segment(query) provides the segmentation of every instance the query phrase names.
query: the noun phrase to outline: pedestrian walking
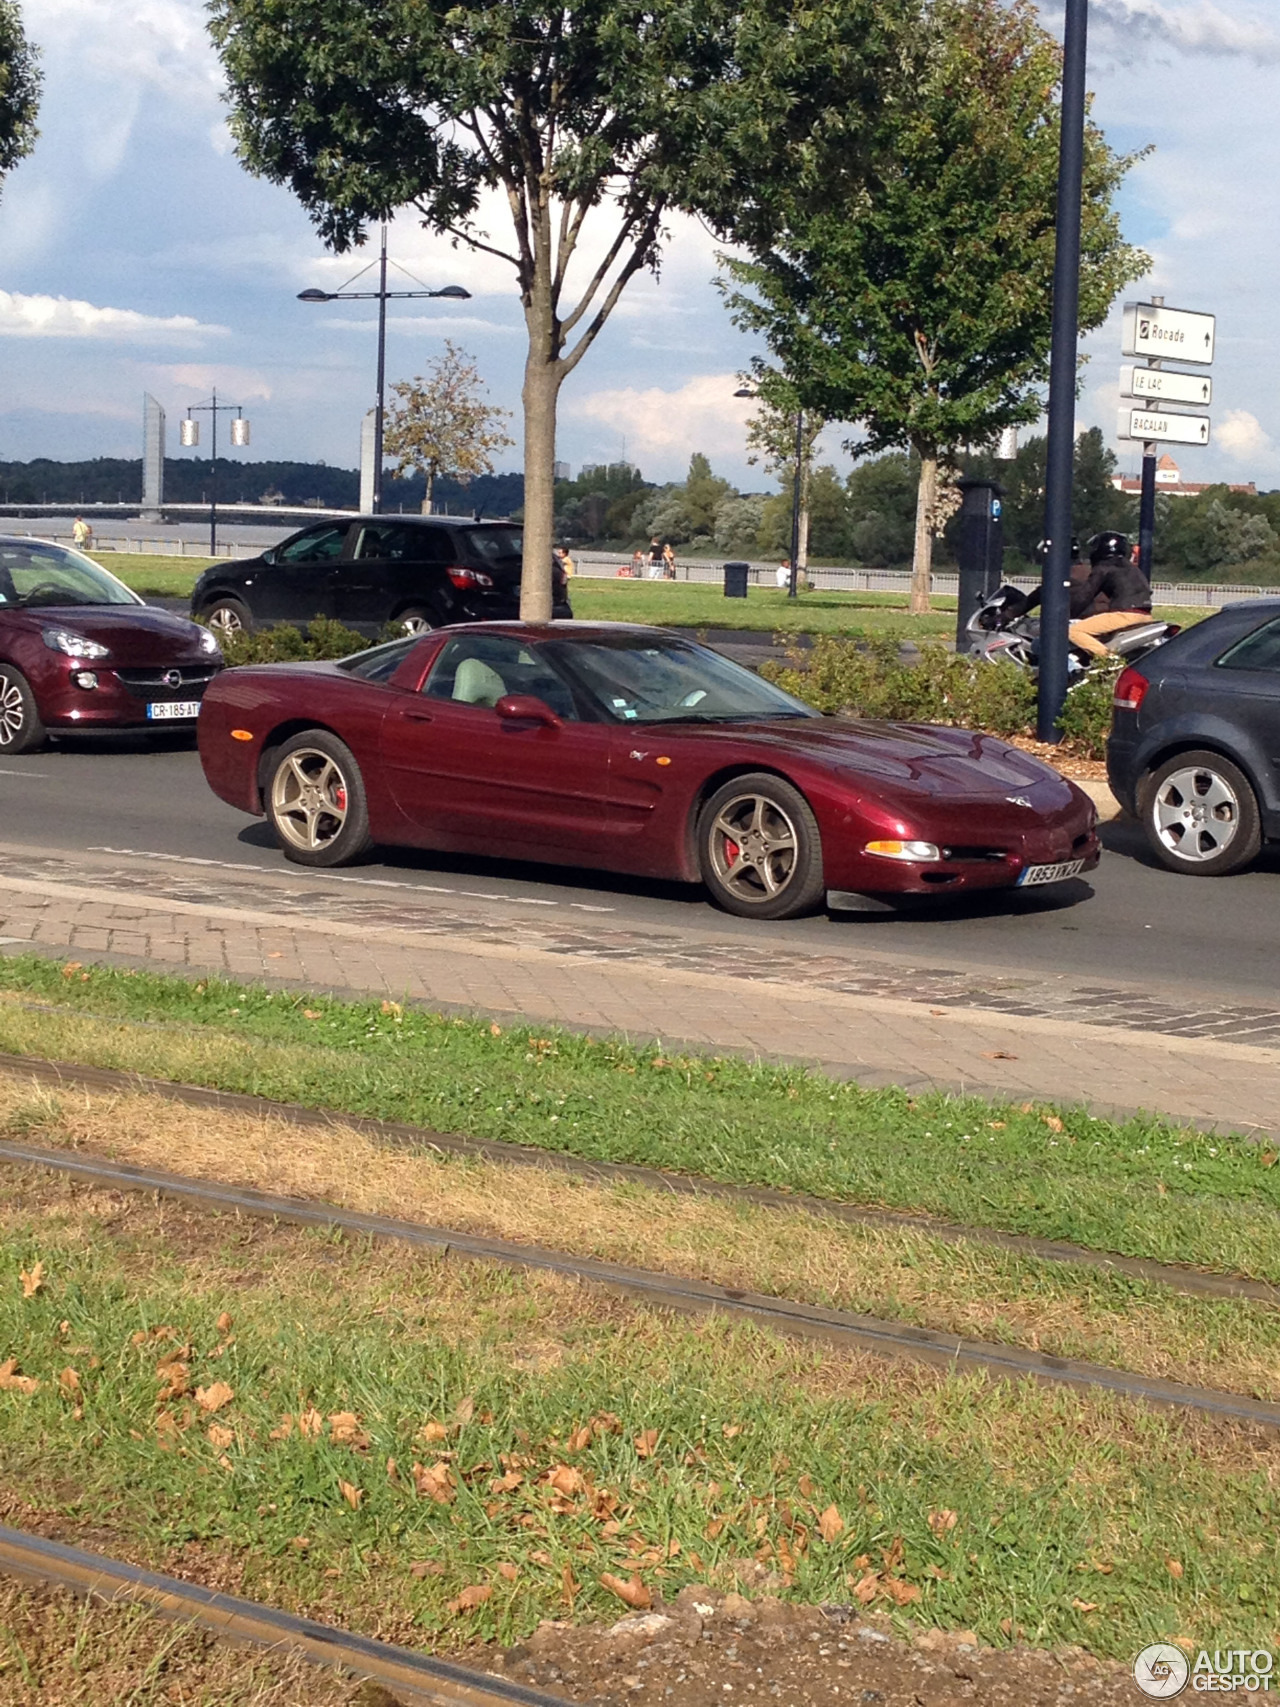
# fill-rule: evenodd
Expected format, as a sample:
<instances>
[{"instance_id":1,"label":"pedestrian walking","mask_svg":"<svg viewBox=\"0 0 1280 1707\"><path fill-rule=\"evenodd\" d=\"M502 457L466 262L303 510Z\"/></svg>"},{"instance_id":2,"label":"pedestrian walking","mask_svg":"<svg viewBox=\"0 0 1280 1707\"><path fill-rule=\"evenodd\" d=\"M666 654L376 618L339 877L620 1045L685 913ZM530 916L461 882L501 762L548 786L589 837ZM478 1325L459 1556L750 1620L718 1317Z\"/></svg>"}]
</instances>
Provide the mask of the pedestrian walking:
<instances>
[{"instance_id":1,"label":"pedestrian walking","mask_svg":"<svg viewBox=\"0 0 1280 1707\"><path fill-rule=\"evenodd\" d=\"M664 578L673 582L676 578L676 556L672 545L669 541L665 546L662 553L663 573Z\"/></svg>"},{"instance_id":2,"label":"pedestrian walking","mask_svg":"<svg viewBox=\"0 0 1280 1707\"><path fill-rule=\"evenodd\" d=\"M663 571L663 553L661 541L657 535L651 539L648 555L648 579L655 580L661 578Z\"/></svg>"},{"instance_id":3,"label":"pedestrian walking","mask_svg":"<svg viewBox=\"0 0 1280 1707\"><path fill-rule=\"evenodd\" d=\"M93 531L89 524L78 514L74 520L72 530L73 543L76 549L86 552L93 544Z\"/></svg>"},{"instance_id":4,"label":"pedestrian walking","mask_svg":"<svg viewBox=\"0 0 1280 1707\"><path fill-rule=\"evenodd\" d=\"M576 574L576 564L570 555L567 547L561 546L554 548L553 554L566 579L572 579Z\"/></svg>"}]
</instances>

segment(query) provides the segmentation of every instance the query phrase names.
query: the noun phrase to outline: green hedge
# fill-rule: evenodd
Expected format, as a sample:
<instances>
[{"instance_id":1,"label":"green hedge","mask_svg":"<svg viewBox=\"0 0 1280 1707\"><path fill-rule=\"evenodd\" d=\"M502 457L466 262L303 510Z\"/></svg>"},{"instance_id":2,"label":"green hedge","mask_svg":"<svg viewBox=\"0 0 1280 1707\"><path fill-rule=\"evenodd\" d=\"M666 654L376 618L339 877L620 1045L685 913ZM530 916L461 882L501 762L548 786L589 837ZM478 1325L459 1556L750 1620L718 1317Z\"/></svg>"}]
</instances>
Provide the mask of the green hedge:
<instances>
[{"instance_id":1,"label":"green hedge","mask_svg":"<svg viewBox=\"0 0 1280 1707\"><path fill-rule=\"evenodd\" d=\"M318 616L308 624L305 633L294 625L284 624L251 632L244 632L231 639L220 639L223 656L229 666L261 663L321 660L342 658L367 648L373 643L356 631L333 619Z\"/></svg>"},{"instance_id":2,"label":"green hedge","mask_svg":"<svg viewBox=\"0 0 1280 1707\"><path fill-rule=\"evenodd\" d=\"M952 653L936 642L921 643L917 662L903 662L897 638L868 635L860 639L817 638L808 652L792 651L787 665L765 662L760 672L778 685L825 712L976 728L1003 737L1034 736L1036 727L1036 686L1026 673L1008 662L988 663ZM1101 668L1071 690L1060 723L1064 752L1079 757L1102 758L1110 720L1115 671Z\"/></svg>"}]
</instances>

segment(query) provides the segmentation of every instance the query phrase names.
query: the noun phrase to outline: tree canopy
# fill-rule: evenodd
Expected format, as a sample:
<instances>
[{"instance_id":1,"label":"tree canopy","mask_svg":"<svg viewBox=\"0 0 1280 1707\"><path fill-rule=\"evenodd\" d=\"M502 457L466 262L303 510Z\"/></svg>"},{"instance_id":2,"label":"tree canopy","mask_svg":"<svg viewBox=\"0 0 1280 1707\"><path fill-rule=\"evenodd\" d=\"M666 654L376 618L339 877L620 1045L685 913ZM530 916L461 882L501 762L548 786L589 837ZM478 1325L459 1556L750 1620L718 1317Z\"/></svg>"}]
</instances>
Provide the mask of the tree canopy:
<instances>
[{"instance_id":1,"label":"tree canopy","mask_svg":"<svg viewBox=\"0 0 1280 1707\"><path fill-rule=\"evenodd\" d=\"M474 361L446 338L443 353L429 364L427 374L392 386L396 399L388 413L385 440L386 454L396 462L396 473L421 472L425 482L424 512L430 513L436 481L442 475L450 475L464 488L475 476L494 472L491 451L514 443L502 426L510 413L489 403Z\"/></svg>"},{"instance_id":2,"label":"tree canopy","mask_svg":"<svg viewBox=\"0 0 1280 1707\"><path fill-rule=\"evenodd\" d=\"M21 16L16 0L0 0L0 179L31 151L37 135L36 122L41 79L35 50L24 33Z\"/></svg>"},{"instance_id":3,"label":"tree canopy","mask_svg":"<svg viewBox=\"0 0 1280 1707\"><path fill-rule=\"evenodd\" d=\"M228 76L237 149L250 170L292 187L327 242L339 250L361 240L369 222L412 207L429 228L510 264L523 307L528 338L524 371L525 547L522 610L533 619L550 615L555 419L559 388L596 339L631 277L659 261L665 216L675 207L700 212L735 238L765 215L776 185L788 172L803 179L813 137L841 138L843 171L850 171L864 117L880 98L884 65L892 60L893 19L915 0L828 0L819 8L782 0L581 0L571 8L527 0L466 4L451 0L210 0L211 30Z\"/></svg>"},{"instance_id":4,"label":"tree canopy","mask_svg":"<svg viewBox=\"0 0 1280 1707\"><path fill-rule=\"evenodd\" d=\"M775 363L758 362L762 391L784 384L807 408L861 426L854 454L911 449L920 459L915 555L917 604L926 603L932 540L942 521L936 486L940 458L1040 415L1050 350L1059 124L1060 51L1027 0L933 0L898 100L882 111L863 172L818 174L821 194L804 184L773 199L773 230L749 259L726 258L736 319L768 340ZM1080 329L1100 325L1120 289L1147 269L1148 258L1125 243L1112 199L1133 158L1116 155L1092 122L1087 131Z\"/></svg>"}]
</instances>

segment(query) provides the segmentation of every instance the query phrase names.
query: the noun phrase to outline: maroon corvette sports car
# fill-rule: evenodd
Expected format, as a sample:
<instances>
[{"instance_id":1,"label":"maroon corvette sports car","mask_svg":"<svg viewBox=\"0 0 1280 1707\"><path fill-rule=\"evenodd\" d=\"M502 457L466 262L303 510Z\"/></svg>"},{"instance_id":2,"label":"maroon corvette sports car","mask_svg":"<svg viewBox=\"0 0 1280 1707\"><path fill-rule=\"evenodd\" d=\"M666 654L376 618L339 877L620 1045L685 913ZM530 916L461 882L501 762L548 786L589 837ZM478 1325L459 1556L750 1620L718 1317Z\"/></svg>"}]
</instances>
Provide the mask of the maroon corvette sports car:
<instances>
[{"instance_id":1,"label":"maroon corvette sports car","mask_svg":"<svg viewBox=\"0 0 1280 1707\"><path fill-rule=\"evenodd\" d=\"M716 653L670 632L619 624L474 624L389 643L334 663L253 666L226 671L209 686L198 725L199 751L210 786L228 803L270 819L287 858L307 865L337 865L357 858L375 842L533 860L704 883L720 906L742 916L778 919L827 905L859 909L874 897L924 896L1063 881L1097 865L1094 807L1082 791L1043 763L991 737L952 729L828 718Z\"/></svg>"},{"instance_id":2,"label":"maroon corvette sports car","mask_svg":"<svg viewBox=\"0 0 1280 1707\"><path fill-rule=\"evenodd\" d=\"M0 757L36 750L50 733L119 728L192 729L206 685L222 667L222 655L213 634L193 622L149 605L84 554L36 539L0 536Z\"/></svg>"}]
</instances>

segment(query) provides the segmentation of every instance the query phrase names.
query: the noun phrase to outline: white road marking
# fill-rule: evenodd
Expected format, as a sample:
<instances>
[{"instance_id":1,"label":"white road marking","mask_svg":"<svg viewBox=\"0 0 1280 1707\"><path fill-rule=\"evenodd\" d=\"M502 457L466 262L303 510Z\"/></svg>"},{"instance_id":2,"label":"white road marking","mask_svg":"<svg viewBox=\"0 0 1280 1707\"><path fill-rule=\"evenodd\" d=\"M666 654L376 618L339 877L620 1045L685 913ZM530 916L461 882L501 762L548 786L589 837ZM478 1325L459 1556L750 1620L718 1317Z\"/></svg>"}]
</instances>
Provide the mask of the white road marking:
<instances>
[{"instance_id":1,"label":"white road marking","mask_svg":"<svg viewBox=\"0 0 1280 1707\"><path fill-rule=\"evenodd\" d=\"M0 769L0 775L20 777L28 777L43 780L48 780L48 773L31 772L25 769L19 770L18 769Z\"/></svg>"},{"instance_id":2,"label":"white road marking","mask_svg":"<svg viewBox=\"0 0 1280 1707\"><path fill-rule=\"evenodd\" d=\"M557 907L562 905L595 913L614 913L616 908L579 903L562 903L557 900L475 891L469 889L408 881L359 877L311 868L306 874L310 877L360 886L451 895L466 899L487 899L515 904ZM156 851L91 845L86 851L100 852L119 857L180 863L199 867L245 871L259 875L270 874L272 868L247 862L232 862L197 856L184 856Z\"/></svg>"}]
</instances>

